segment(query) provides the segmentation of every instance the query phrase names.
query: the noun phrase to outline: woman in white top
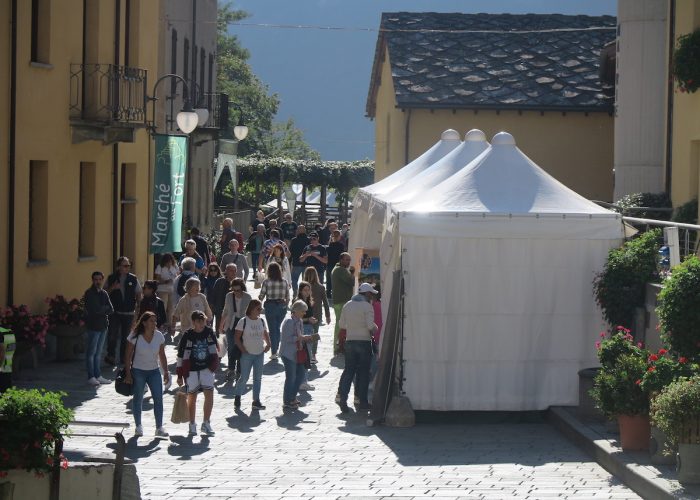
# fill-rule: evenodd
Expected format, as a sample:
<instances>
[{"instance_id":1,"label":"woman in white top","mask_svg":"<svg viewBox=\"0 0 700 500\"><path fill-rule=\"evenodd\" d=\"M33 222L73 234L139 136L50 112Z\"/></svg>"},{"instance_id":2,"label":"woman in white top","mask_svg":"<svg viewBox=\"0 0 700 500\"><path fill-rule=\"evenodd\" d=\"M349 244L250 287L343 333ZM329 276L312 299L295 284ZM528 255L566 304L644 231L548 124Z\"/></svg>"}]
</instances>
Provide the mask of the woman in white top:
<instances>
[{"instance_id":1,"label":"woman in white top","mask_svg":"<svg viewBox=\"0 0 700 500\"><path fill-rule=\"evenodd\" d=\"M237 347L235 343L235 328L241 318L245 316L249 304L252 299L251 295L246 292L246 286L244 280L240 278L235 278L231 283L230 292L226 295L225 304L222 315L221 325L219 327L219 334L225 334L228 350L228 363L227 378L237 377L241 374L240 358L241 352Z\"/></svg>"},{"instance_id":2,"label":"woman in white top","mask_svg":"<svg viewBox=\"0 0 700 500\"><path fill-rule=\"evenodd\" d=\"M261 301L254 299L248 303L245 317L239 320L235 328L235 342L242 354L240 359L241 369L241 374L234 390L235 399L234 404L235 408L239 408L241 403L241 397L245 389L252 367L253 375L253 395L252 410L265 410L260 400L261 383L263 371L264 353L270 349L271 341L264 321L260 316L263 309Z\"/></svg>"},{"instance_id":3,"label":"woman in white top","mask_svg":"<svg viewBox=\"0 0 700 500\"><path fill-rule=\"evenodd\" d=\"M282 271L282 276L287 282L291 286L292 281L291 276L291 269L288 258L285 255L284 247L280 243L273 245L270 250L270 254L266 262L265 268L266 276L270 263L274 262L278 263Z\"/></svg>"},{"instance_id":4,"label":"woman in white top","mask_svg":"<svg viewBox=\"0 0 700 500\"><path fill-rule=\"evenodd\" d=\"M175 278L178 276L179 268L172 253L165 253L161 258L158 266L156 267L154 275L158 283L158 296L165 302L166 310L166 319L169 321L172 316L173 310L175 306L175 297L173 285ZM165 334L171 331L171 326L167 323L162 326Z\"/></svg>"},{"instance_id":5,"label":"woman in white top","mask_svg":"<svg viewBox=\"0 0 700 500\"><path fill-rule=\"evenodd\" d=\"M156 329L156 314L152 312L145 312L140 316L135 329L128 337L125 359L132 362L125 362L125 382L133 385L133 391L132 410L136 427L135 436L143 436L143 429L141 419L143 398L145 386L148 385L152 395L156 425L155 437L166 438L168 434L163 427L163 388L159 366L163 369L163 382L168 383L170 379L167 361L164 349L165 340L163 334Z\"/></svg>"},{"instance_id":6,"label":"woman in white top","mask_svg":"<svg viewBox=\"0 0 700 500\"><path fill-rule=\"evenodd\" d=\"M179 318L181 324L180 331L184 332L192 328L191 313L196 310L204 312L207 318L207 322L211 322L213 318L213 314L211 310L205 295L200 292L200 281L196 278L189 278L185 284L185 289L186 293L179 301L173 313L172 324L174 328L177 319Z\"/></svg>"}]
</instances>

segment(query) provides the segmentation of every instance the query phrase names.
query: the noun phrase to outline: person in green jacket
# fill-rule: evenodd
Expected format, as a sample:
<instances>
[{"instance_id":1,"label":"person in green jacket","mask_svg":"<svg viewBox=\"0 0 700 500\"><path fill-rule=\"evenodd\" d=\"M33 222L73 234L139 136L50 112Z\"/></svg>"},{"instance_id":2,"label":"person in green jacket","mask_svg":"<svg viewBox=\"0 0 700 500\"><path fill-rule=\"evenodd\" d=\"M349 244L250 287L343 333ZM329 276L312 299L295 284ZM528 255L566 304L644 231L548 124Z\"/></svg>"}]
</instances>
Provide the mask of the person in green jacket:
<instances>
[{"instance_id":1,"label":"person in green jacket","mask_svg":"<svg viewBox=\"0 0 700 500\"><path fill-rule=\"evenodd\" d=\"M340 259L332 271L331 275L333 295L333 307L335 314L334 345L334 355L339 354L339 321L341 312L344 304L350 300L353 294L355 281L354 274L354 267L350 266L351 260L351 255L345 252L340 255Z\"/></svg>"}]
</instances>

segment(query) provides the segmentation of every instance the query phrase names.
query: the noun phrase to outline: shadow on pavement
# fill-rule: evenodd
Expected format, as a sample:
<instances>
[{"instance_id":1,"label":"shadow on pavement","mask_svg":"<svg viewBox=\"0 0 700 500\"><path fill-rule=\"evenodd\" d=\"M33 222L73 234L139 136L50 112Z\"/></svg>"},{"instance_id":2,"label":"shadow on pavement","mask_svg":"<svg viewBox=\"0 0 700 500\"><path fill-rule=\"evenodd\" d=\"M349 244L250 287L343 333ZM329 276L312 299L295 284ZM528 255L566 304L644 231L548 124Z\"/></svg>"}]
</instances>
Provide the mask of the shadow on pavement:
<instances>
[{"instance_id":1,"label":"shadow on pavement","mask_svg":"<svg viewBox=\"0 0 700 500\"><path fill-rule=\"evenodd\" d=\"M249 415L239 409L235 409L235 416L233 416L226 418L229 427L237 430L242 433L249 433L253 432L254 428L259 426L266 420L261 419L259 410L252 410Z\"/></svg>"},{"instance_id":2,"label":"shadow on pavement","mask_svg":"<svg viewBox=\"0 0 700 500\"><path fill-rule=\"evenodd\" d=\"M288 430L302 430L300 425L303 420L310 415L298 409L297 410L283 409L284 413L276 417L277 425Z\"/></svg>"},{"instance_id":3,"label":"shadow on pavement","mask_svg":"<svg viewBox=\"0 0 700 500\"><path fill-rule=\"evenodd\" d=\"M189 436L171 436L170 440L171 443L167 450L169 455L180 457L179 460L190 460L192 457L204 454L210 449L209 445L210 443L209 438L205 436L201 436L201 440L198 442L195 441L196 436L187 435Z\"/></svg>"}]
</instances>

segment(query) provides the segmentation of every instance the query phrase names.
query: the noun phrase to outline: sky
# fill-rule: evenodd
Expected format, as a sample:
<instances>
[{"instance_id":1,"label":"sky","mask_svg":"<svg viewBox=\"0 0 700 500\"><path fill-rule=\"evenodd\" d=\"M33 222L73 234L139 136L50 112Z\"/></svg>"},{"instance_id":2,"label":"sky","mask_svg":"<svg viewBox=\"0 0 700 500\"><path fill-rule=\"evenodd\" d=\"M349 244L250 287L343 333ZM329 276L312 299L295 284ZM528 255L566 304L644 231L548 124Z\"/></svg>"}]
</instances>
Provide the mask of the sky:
<instances>
[{"instance_id":1,"label":"sky","mask_svg":"<svg viewBox=\"0 0 700 500\"><path fill-rule=\"evenodd\" d=\"M374 122L364 115L381 13L402 11L425 12L577 14L598 15L616 15L616 0L333 0L234 0L232 6L251 15L241 23L319 26L346 28L341 30L297 29L235 25L228 28L251 53L250 63L254 71L281 100L277 122L293 118L297 126L303 131L310 146L318 151L324 160L357 160L374 157Z\"/></svg>"}]
</instances>

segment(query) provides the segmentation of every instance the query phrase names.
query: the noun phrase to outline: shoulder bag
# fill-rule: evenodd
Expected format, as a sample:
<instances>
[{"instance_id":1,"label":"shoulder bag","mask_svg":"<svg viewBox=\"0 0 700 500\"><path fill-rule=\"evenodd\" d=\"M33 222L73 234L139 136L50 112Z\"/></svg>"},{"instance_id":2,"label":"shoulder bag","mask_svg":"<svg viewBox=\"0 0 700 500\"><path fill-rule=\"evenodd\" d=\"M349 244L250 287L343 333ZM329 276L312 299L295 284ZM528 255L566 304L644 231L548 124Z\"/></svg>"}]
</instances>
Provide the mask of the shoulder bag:
<instances>
[{"instance_id":1,"label":"shoulder bag","mask_svg":"<svg viewBox=\"0 0 700 500\"><path fill-rule=\"evenodd\" d=\"M125 396L133 396L133 382L128 384L125 380L126 378L126 372L125 368L120 369L116 377L115 382L115 389L118 394ZM136 336L136 341L134 345L134 350L132 355L131 364L133 364L133 360L135 356L135 352L139 337L140 336Z\"/></svg>"}]
</instances>

